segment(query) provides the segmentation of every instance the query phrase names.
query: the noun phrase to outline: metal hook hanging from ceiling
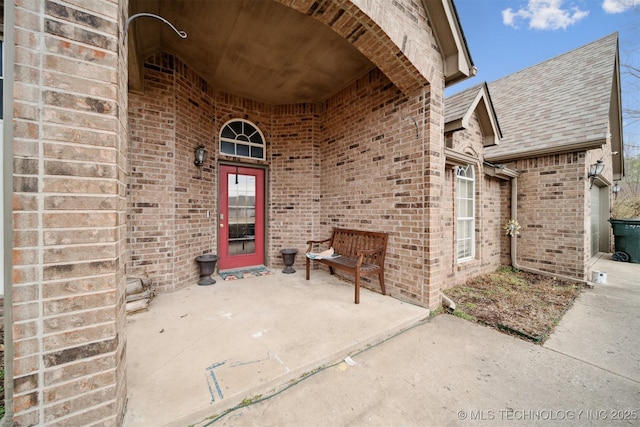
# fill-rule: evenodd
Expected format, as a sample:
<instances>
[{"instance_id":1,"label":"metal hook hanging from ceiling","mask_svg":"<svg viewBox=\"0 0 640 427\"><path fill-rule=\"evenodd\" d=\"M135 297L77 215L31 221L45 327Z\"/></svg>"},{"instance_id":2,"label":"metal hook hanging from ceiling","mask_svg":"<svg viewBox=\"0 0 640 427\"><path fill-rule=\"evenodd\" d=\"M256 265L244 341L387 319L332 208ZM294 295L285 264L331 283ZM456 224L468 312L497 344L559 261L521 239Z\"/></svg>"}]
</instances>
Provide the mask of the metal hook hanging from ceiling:
<instances>
[{"instance_id":1,"label":"metal hook hanging from ceiling","mask_svg":"<svg viewBox=\"0 0 640 427\"><path fill-rule=\"evenodd\" d=\"M402 117L402 120L411 119L413 122L415 126L416 130L416 139L419 139L419 127L417 122L415 118L411 116L405 116L407 117Z\"/></svg>"},{"instance_id":2,"label":"metal hook hanging from ceiling","mask_svg":"<svg viewBox=\"0 0 640 427\"><path fill-rule=\"evenodd\" d=\"M139 17L152 17L160 20L169 26L177 35L183 39L187 38L187 32L178 30L176 27L163 17L150 13L142 12L144 13L138 13L133 15L129 17L125 24L124 30L123 43L124 44L126 40L130 23L135 19Z\"/></svg>"}]
</instances>

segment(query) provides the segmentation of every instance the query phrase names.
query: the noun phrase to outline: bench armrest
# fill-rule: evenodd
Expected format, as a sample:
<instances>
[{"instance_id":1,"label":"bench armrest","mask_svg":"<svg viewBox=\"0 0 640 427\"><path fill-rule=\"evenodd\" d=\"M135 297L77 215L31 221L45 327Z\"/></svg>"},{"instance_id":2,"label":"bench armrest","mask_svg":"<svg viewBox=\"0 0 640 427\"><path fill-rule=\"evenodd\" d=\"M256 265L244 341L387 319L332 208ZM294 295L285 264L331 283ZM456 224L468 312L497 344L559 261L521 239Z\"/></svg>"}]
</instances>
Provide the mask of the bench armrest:
<instances>
[{"instance_id":1,"label":"bench armrest","mask_svg":"<svg viewBox=\"0 0 640 427\"><path fill-rule=\"evenodd\" d=\"M309 240L306 242L309 246L308 247L307 252L311 252L314 244L317 244L329 242L332 239L330 238L326 238L328 239L320 240Z\"/></svg>"},{"instance_id":2,"label":"bench armrest","mask_svg":"<svg viewBox=\"0 0 640 427\"><path fill-rule=\"evenodd\" d=\"M357 250L357 254L358 258L357 261L356 266L359 267L362 265L365 254L366 255L382 254L385 248L386 247L382 246L375 249L363 250Z\"/></svg>"}]
</instances>

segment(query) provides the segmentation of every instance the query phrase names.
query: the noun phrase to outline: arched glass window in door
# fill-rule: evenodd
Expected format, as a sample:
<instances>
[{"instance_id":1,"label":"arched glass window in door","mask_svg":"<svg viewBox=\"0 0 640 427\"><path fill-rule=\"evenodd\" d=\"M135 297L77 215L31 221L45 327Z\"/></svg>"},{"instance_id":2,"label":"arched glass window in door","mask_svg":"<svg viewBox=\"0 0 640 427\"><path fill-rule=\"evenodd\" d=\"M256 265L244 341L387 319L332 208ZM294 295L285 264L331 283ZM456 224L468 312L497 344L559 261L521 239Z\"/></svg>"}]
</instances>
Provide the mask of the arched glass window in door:
<instances>
[{"instance_id":1,"label":"arched glass window in door","mask_svg":"<svg viewBox=\"0 0 640 427\"><path fill-rule=\"evenodd\" d=\"M255 125L248 121L241 119L233 119L223 125L220 134L220 152L230 156L247 158L265 160L265 141L262 133Z\"/></svg>"}]
</instances>

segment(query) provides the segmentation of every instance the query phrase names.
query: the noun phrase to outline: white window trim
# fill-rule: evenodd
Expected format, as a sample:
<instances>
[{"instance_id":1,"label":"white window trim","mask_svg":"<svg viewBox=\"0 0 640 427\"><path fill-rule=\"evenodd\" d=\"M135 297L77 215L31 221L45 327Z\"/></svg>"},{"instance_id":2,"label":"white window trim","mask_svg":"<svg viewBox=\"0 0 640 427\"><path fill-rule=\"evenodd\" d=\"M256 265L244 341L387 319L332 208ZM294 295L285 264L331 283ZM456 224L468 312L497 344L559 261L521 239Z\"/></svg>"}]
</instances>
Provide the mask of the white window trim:
<instances>
[{"instance_id":1,"label":"white window trim","mask_svg":"<svg viewBox=\"0 0 640 427\"><path fill-rule=\"evenodd\" d=\"M473 164L469 164L465 167L455 167L456 175L456 193L455 197L456 207L456 244L455 249L457 263L461 263L475 259L475 249L476 247L475 236L476 192L476 176L475 169ZM471 200L472 204L472 209L471 216L460 217L459 203L462 198L460 181L471 183L472 187L472 195L471 199L464 197L463 200L467 201ZM459 246L462 241L470 241L470 254L466 254L462 257L459 257ZM470 236L464 239L460 238L461 232L460 221L471 225ZM465 175L460 174L462 170L466 171ZM470 171L470 176L468 176Z\"/></svg>"},{"instance_id":2,"label":"white window trim","mask_svg":"<svg viewBox=\"0 0 640 427\"><path fill-rule=\"evenodd\" d=\"M241 158L260 160L266 160L266 145L264 135L256 124L244 119L232 119L223 124L224 125L220 128L219 139L219 152L224 155ZM241 134L237 136L244 136L248 140L228 138L222 136L223 131L232 123L236 123L237 122L247 123L257 131L250 135ZM262 149L262 157L247 156L239 154L237 154L237 146L240 145L249 147L249 153L251 153L251 147L258 147ZM224 153L222 150L222 146L223 142L226 142L234 144L236 149L234 154ZM257 143L249 141L249 137L255 135L256 132L258 133L261 141L261 143Z\"/></svg>"}]
</instances>

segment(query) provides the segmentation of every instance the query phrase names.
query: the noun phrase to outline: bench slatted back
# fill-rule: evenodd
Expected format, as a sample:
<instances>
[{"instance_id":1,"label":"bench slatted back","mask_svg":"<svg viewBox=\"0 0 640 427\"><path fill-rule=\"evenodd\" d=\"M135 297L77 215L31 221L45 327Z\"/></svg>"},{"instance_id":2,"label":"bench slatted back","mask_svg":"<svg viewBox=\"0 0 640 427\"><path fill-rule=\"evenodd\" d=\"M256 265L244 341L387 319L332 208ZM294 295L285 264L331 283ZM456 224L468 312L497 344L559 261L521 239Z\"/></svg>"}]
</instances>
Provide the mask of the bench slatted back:
<instances>
[{"instance_id":1,"label":"bench slatted back","mask_svg":"<svg viewBox=\"0 0 640 427\"><path fill-rule=\"evenodd\" d=\"M382 267L384 264L388 235L387 233L337 228L334 228L330 244L334 249L334 253L356 259L358 250L370 250L382 247L384 248L381 254L371 255L364 255L363 263L377 265Z\"/></svg>"}]
</instances>

